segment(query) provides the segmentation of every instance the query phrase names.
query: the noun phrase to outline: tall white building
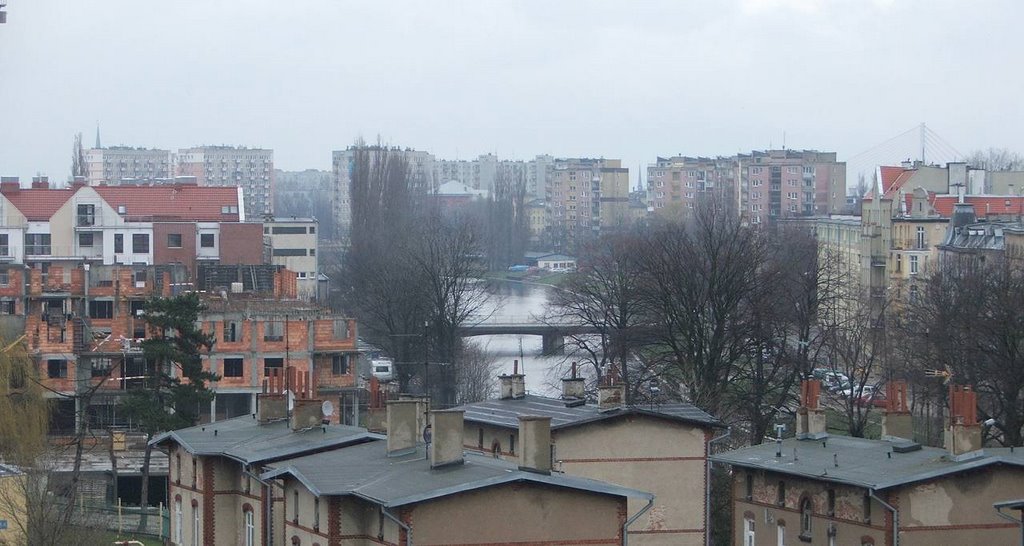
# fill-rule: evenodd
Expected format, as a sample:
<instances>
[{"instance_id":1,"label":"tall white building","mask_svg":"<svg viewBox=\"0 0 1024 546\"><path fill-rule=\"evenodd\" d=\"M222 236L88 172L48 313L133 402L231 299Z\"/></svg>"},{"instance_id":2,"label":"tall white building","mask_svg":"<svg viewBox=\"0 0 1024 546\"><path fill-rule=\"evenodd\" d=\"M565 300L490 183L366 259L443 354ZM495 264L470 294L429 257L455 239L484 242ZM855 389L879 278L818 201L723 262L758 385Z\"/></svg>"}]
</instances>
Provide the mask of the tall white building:
<instances>
[{"instance_id":1,"label":"tall white building","mask_svg":"<svg viewBox=\"0 0 1024 546\"><path fill-rule=\"evenodd\" d=\"M246 217L256 221L273 212L273 185L274 179L273 150L227 146L203 146L180 150L173 156L175 173L180 176L193 176L199 186L236 186L241 188L244 196Z\"/></svg>"},{"instance_id":2,"label":"tall white building","mask_svg":"<svg viewBox=\"0 0 1024 546\"><path fill-rule=\"evenodd\" d=\"M138 148L122 146L89 149L86 153L86 161L88 169L88 185L96 185L102 183L110 185L119 185L124 182L144 180L165 179L173 176L170 162L171 156L169 150Z\"/></svg>"}]
</instances>

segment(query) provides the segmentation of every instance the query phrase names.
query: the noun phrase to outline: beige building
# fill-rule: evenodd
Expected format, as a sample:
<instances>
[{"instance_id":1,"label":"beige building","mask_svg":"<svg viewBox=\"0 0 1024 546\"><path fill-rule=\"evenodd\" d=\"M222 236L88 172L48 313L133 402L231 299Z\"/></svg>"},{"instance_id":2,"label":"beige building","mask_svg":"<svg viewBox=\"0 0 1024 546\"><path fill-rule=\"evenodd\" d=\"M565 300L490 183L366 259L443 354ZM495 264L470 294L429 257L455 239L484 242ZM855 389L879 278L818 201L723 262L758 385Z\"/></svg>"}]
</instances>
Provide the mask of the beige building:
<instances>
[{"instance_id":1,"label":"beige building","mask_svg":"<svg viewBox=\"0 0 1024 546\"><path fill-rule=\"evenodd\" d=\"M924 447L906 438L914 431L904 389L901 406L887 411L883 418L883 440L830 436L825 431L825 410L817 406L817 397L806 399L798 412L797 437L717 454L711 459L733 466L733 543L748 546L773 546L785 544L928 546L943 544L1010 544L1019 539L1018 526L999 517L992 504L1019 497L1024 479L1024 452L1007 448L981 448L981 424L976 421L974 394L969 389L951 388L952 418L947 425L947 449Z\"/></svg>"},{"instance_id":2,"label":"beige building","mask_svg":"<svg viewBox=\"0 0 1024 546\"><path fill-rule=\"evenodd\" d=\"M268 217L263 223L264 237L269 240L272 264L285 266L288 270L296 272L298 293L299 298L311 301L317 299L319 267L318 262L318 221L312 218L282 218Z\"/></svg>"},{"instance_id":3,"label":"beige building","mask_svg":"<svg viewBox=\"0 0 1024 546\"><path fill-rule=\"evenodd\" d=\"M21 527L27 524L27 514L25 508L24 485L22 481L22 474L16 469L10 466L0 465L0 546L12 545L19 545L23 543L25 530Z\"/></svg>"},{"instance_id":4,"label":"beige building","mask_svg":"<svg viewBox=\"0 0 1024 546\"><path fill-rule=\"evenodd\" d=\"M701 545L705 543L707 453L715 431L723 427L715 418L689 404L662 405L652 408L623 406L622 386L600 387L599 404L584 404L583 379L563 379L563 398L547 398L526 394L523 374L501 375L501 398L459 407L465 411L464 448L490 456L513 460L520 456L524 443L517 421L521 416L538 415L551 417L551 462L555 472L610 482L653 493L655 497L654 506L630 527L628 543L638 545ZM637 513L642 506L640 501L630 500L630 513Z\"/></svg>"},{"instance_id":5,"label":"beige building","mask_svg":"<svg viewBox=\"0 0 1024 546\"><path fill-rule=\"evenodd\" d=\"M545 228L548 241L554 249L573 251L579 242L623 227L629 223L629 170L621 166L621 160L576 158L566 159L556 159L548 180L545 199L548 206L548 214Z\"/></svg>"},{"instance_id":6,"label":"beige building","mask_svg":"<svg viewBox=\"0 0 1024 546\"><path fill-rule=\"evenodd\" d=\"M90 148L86 153L89 185L107 184L118 185L126 182L147 181L172 178L173 174L170 161L171 155L168 150L151 149L122 146Z\"/></svg>"}]
</instances>

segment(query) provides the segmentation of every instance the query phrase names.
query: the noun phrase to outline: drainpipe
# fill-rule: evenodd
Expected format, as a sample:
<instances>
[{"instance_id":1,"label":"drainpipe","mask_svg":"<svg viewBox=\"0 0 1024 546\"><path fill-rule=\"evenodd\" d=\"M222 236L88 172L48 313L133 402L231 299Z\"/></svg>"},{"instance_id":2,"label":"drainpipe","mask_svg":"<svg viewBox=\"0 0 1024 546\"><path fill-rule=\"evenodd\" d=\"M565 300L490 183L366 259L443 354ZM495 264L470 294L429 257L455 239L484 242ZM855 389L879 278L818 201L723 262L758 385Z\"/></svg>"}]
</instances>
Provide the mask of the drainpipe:
<instances>
[{"instance_id":1,"label":"drainpipe","mask_svg":"<svg viewBox=\"0 0 1024 546\"><path fill-rule=\"evenodd\" d=\"M881 505L892 513L893 518L892 545L894 546L898 546L899 542L899 514L897 509L876 495L873 489L868 489L869 497L878 501Z\"/></svg>"},{"instance_id":2,"label":"drainpipe","mask_svg":"<svg viewBox=\"0 0 1024 546\"><path fill-rule=\"evenodd\" d=\"M381 504L381 512L384 516L393 521L400 527L406 531L406 535L407 539L404 546L413 546L412 533L411 526L407 525L390 512Z\"/></svg>"},{"instance_id":3,"label":"drainpipe","mask_svg":"<svg viewBox=\"0 0 1024 546\"><path fill-rule=\"evenodd\" d=\"M705 489L705 509L704 513L705 531L705 546L711 546L710 518L711 498L711 477L712 463L710 459L711 444L727 439L731 436L731 429L727 428L725 433L721 436L712 439L707 443L705 456L706 464Z\"/></svg>"},{"instance_id":4,"label":"drainpipe","mask_svg":"<svg viewBox=\"0 0 1024 546\"><path fill-rule=\"evenodd\" d=\"M644 507L625 522L622 527L622 546L628 546L628 527L649 510L653 507L654 501L652 497Z\"/></svg>"}]
</instances>

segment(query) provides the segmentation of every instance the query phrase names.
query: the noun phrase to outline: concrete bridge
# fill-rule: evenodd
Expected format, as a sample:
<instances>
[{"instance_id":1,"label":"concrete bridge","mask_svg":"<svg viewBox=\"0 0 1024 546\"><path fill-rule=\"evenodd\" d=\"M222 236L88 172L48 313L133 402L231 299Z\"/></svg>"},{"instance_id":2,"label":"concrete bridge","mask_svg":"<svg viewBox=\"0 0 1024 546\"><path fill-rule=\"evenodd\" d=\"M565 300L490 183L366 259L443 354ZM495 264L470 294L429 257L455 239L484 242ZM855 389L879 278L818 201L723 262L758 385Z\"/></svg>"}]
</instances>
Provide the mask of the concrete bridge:
<instances>
[{"instance_id":1,"label":"concrete bridge","mask_svg":"<svg viewBox=\"0 0 1024 546\"><path fill-rule=\"evenodd\" d=\"M547 355L563 354L564 346L564 337L568 335L591 334L599 333L598 329L591 325L566 322L556 322L544 323L533 317L518 317L496 316L474 323L467 323L459 329L460 336L467 337L489 335L538 335L542 337L542 354Z\"/></svg>"}]
</instances>

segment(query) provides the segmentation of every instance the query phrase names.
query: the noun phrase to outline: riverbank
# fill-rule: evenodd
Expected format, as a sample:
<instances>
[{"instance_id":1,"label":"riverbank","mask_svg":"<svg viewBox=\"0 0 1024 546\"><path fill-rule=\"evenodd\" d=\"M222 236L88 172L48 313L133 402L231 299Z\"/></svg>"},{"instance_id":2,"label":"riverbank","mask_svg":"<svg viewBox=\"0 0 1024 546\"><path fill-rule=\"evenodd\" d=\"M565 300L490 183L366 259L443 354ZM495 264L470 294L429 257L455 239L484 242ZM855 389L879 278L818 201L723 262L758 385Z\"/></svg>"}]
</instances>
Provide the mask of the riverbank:
<instances>
[{"instance_id":1,"label":"riverbank","mask_svg":"<svg viewBox=\"0 0 1024 546\"><path fill-rule=\"evenodd\" d=\"M490 280L496 280L534 284L556 287L561 287L565 282L567 278L567 274L563 273L540 271L542 272L522 272L497 271L485 273L484 278Z\"/></svg>"}]
</instances>

